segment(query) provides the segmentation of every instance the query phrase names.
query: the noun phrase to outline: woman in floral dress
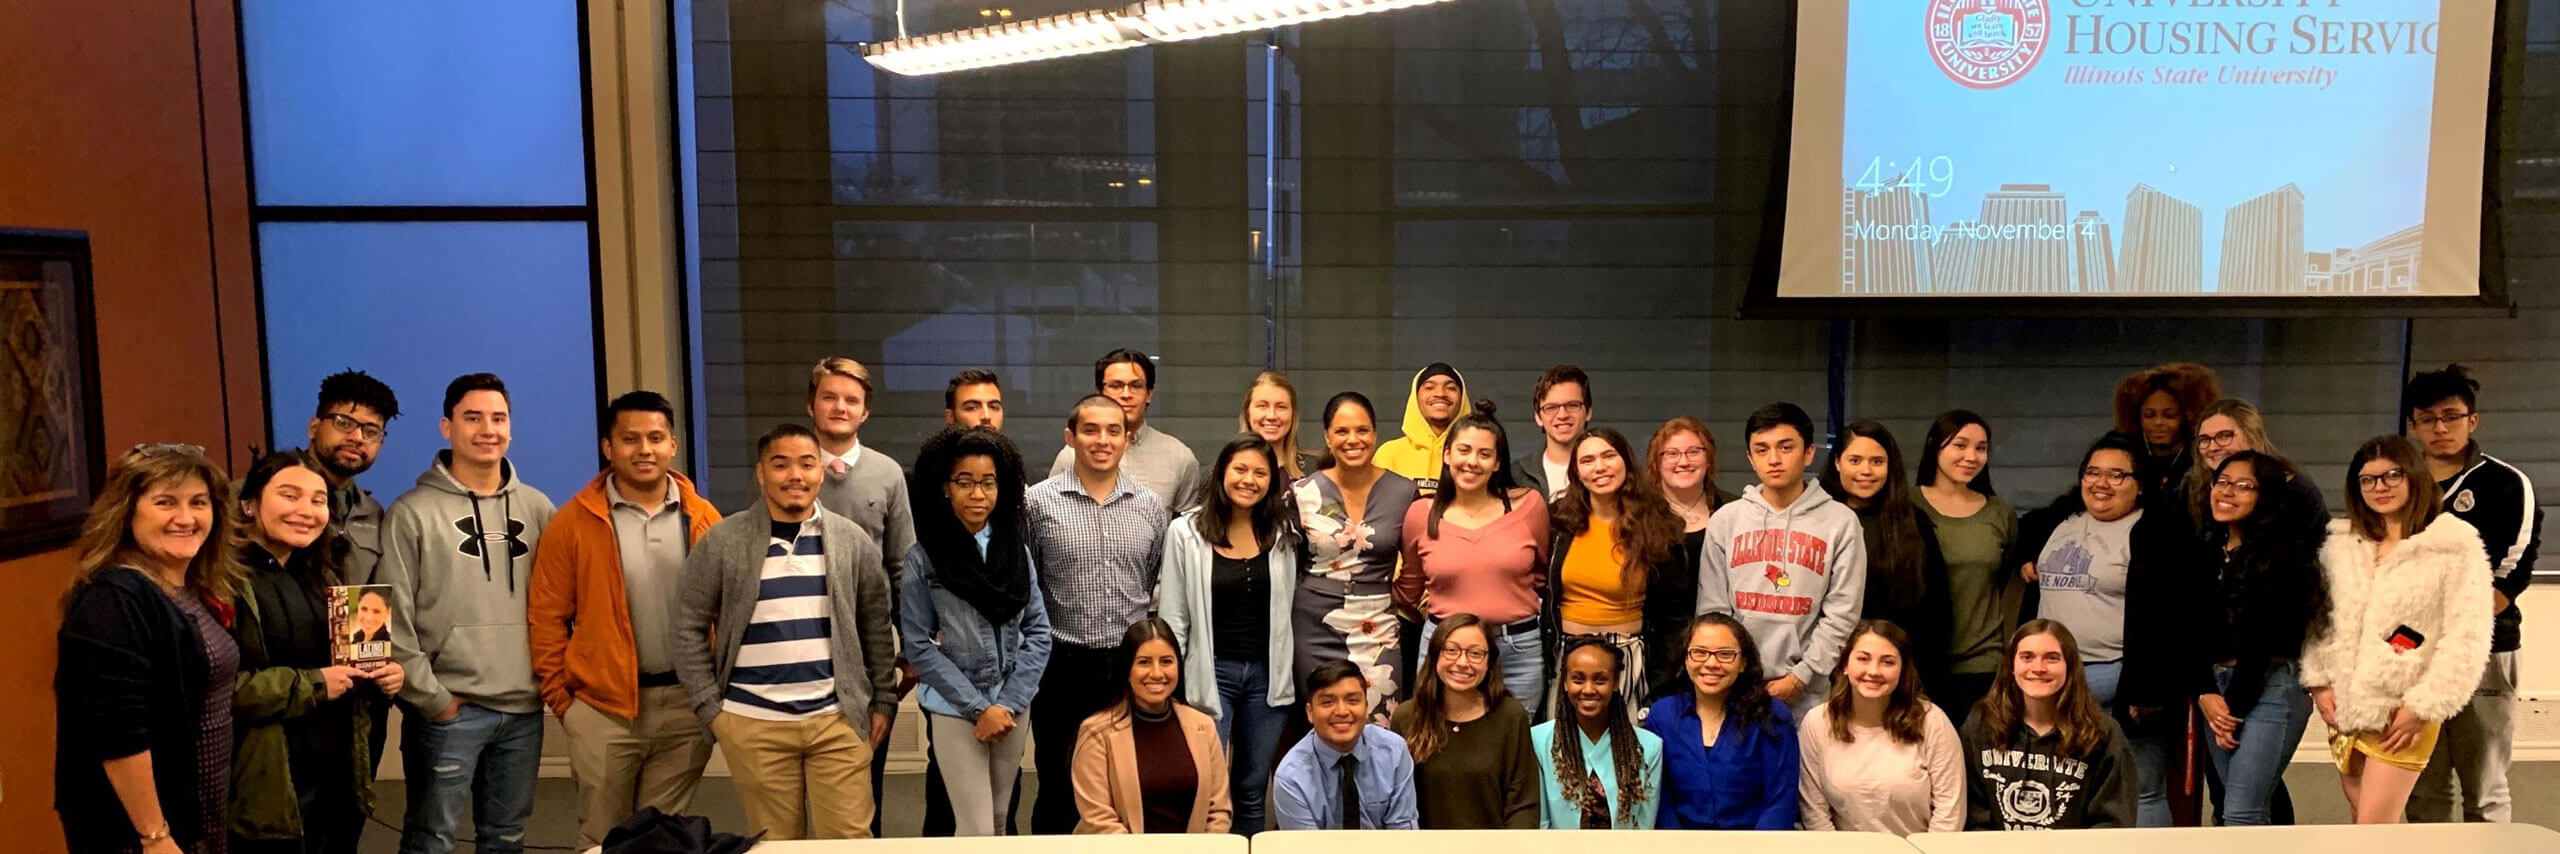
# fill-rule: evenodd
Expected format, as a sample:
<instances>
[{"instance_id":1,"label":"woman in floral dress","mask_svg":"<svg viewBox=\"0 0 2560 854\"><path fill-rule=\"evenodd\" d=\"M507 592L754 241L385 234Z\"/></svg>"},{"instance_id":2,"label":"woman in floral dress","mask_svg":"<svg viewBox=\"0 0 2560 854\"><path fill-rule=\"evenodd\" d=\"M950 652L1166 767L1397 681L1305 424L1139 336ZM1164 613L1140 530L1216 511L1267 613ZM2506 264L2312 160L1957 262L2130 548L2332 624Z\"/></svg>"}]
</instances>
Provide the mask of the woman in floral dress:
<instances>
[{"instance_id":1,"label":"woman in floral dress","mask_svg":"<svg viewBox=\"0 0 2560 854\"><path fill-rule=\"evenodd\" d=\"M1292 488L1306 540L1307 567L1301 576L1294 617L1295 673L1302 677L1322 662L1347 659L1357 664L1368 678L1370 708L1383 720L1398 692L1403 652L1398 644L1398 619L1392 610L1391 583L1400 551L1402 520L1417 494L1413 481L1375 466L1373 456L1379 440L1371 401L1355 391L1332 396L1321 412L1327 456L1320 469L1295 482Z\"/></svg>"}]
</instances>

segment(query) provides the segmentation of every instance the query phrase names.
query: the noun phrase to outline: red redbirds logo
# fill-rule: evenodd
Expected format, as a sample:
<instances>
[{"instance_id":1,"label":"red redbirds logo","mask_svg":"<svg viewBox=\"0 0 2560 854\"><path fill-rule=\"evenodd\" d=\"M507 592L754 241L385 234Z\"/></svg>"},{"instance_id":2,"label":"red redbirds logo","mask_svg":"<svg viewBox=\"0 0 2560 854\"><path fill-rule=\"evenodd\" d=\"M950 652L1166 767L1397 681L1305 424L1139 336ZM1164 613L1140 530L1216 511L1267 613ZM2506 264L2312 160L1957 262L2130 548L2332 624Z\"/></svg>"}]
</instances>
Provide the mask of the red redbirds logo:
<instances>
[{"instance_id":1,"label":"red redbirds logo","mask_svg":"<svg viewBox=\"0 0 2560 854\"><path fill-rule=\"evenodd\" d=\"M1926 16L1927 39L1933 60L1951 80L1974 89L1997 89L2015 82L2032 70L2045 51L2049 34L2049 12L2047 0L1930 0Z\"/></svg>"}]
</instances>

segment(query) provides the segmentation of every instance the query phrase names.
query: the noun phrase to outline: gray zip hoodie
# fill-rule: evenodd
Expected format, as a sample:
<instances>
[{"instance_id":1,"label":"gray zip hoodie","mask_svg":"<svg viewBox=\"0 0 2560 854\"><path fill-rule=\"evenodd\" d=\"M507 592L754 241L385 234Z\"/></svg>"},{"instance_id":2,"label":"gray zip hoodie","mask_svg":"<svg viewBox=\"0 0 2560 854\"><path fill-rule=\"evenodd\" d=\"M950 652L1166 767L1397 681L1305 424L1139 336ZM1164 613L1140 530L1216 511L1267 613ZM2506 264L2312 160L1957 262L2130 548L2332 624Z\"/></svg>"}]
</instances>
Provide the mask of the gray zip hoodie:
<instances>
[{"instance_id":1,"label":"gray zip hoodie","mask_svg":"<svg viewBox=\"0 0 2560 854\"><path fill-rule=\"evenodd\" d=\"M389 509L382 527L383 549L374 582L393 586L391 633L395 659L403 666L405 683L399 698L423 716L439 715L458 694L471 703L499 712L530 713L543 708L530 660L526 592L539 535L556 507L543 493L516 479L511 463L501 463L501 484L493 494L476 494L459 483L449 469L451 451L445 451Z\"/></svg>"},{"instance_id":2,"label":"gray zip hoodie","mask_svg":"<svg viewBox=\"0 0 2560 854\"><path fill-rule=\"evenodd\" d=\"M1706 530L1699 569L1698 614L1720 611L1737 617L1757 643L1766 679L1794 675L1810 689L1824 685L1861 613L1866 563L1861 525L1854 511L1831 498L1820 485L1807 481L1804 493L1782 511L1769 505L1758 484L1747 488L1740 499L1716 509Z\"/></svg>"}]
</instances>

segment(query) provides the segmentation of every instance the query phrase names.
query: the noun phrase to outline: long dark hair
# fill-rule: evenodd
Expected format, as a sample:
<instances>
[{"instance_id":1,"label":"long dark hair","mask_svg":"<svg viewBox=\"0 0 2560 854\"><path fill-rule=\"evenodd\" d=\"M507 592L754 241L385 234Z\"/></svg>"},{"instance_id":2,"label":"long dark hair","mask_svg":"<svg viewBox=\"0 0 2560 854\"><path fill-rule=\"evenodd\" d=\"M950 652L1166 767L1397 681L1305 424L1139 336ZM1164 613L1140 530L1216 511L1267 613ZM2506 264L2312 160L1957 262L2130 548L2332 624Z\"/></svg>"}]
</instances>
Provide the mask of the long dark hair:
<instances>
[{"instance_id":1,"label":"long dark hair","mask_svg":"<svg viewBox=\"0 0 2560 854\"><path fill-rule=\"evenodd\" d=\"M943 489L963 459L977 455L990 458L998 482L997 499L986 523L990 530L1018 535L1024 520L1026 486L1022 480L1023 458L1017 446L1001 433L981 427L946 427L928 438L920 448L915 464L908 471L910 508L918 542L927 544L929 553L938 545L976 549L974 539L952 510Z\"/></svg>"},{"instance_id":2,"label":"long dark hair","mask_svg":"<svg viewBox=\"0 0 2560 854\"><path fill-rule=\"evenodd\" d=\"M347 538L325 529L311 545L295 551L284 564L291 575L313 593L322 593L326 587L342 584L342 572L350 547ZM254 461L237 483L239 500L243 505L256 506L261 500L262 493L278 474L290 468L304 468L321 477L325 489L333 488L329 473L320 460L301 448L263 454ZM245 507L239 515L239 541L246 548L264 549L256 543L256 519Z\"/></svg>"},{"instance_id":3,"label":"long dark hair","mask_svg":"<svg viewBox=\"0 0 2560 854\"><path fill-rule=\"evenodd\" d=\"M1492 630L1482 618L1470 613L1458 613L1438 620L1421 668L1417 674L1408 731L1399 732L1405 738L1414 762L1418 764L1428 761L1447 745L1449 732L1447 688L1438 673L1438 665L1453 633L1462 628L1477 628L1487 642L1488 655L1477 691L1481 694L1488 711L1507 695L1500 667L1500 646Z\"/></svg>"},{"instance_id":4,"label":"long dark hair","mask_svg":"<svg viewBox=\"0 0 2560 854\"><path fill-rule=\"evenodd\" d=\"M1376 428L1376 409L1368 397L1358 391L1343 391L1335 394L1327 400L1320 411L1318 439L1318 445L1323 449L1314 465L1315 470L1333 469L1338 462L1331 451L1329 443L1330 424L1345 406L1356 406L1372 421L1373 433ZM1372 456L1373 466L1375 449L1373 441Z\"/></svg>"},{"instance_id":5,"label":"long dark hair","mask_svg":"<svg viewBox=\"0 0 2560 854\"><path fill-rule=\"evenodd\" d=\"M1839 472L1840 458L1854 438L1874 440L1884 451L1889 469L1877 496L1856 509L1871 545L1866 556L1867 588L1872 614L1877 593L1883 593L1891 610L1899 612L1920 601L1925 593L1926 546L1919 528L1921 522L1910 498L1911 489L1905 482L1905 463L1897 442L1884 426L1871 420L1862 419L1846 423L1819 477L1819 484L1836 499L1849 504L1851 497Z\"/></svg>"},{"instance_id":6,"label":"long dark hair","mask_svg":"<svg viewBox=\"0 0 2560 854\"><path fill-rule=\"evenodd\" d=\"M1132 624L1112 652L1110 676L1119 683L1118 698L1114 710L1120 718L1132 714L1137 707L1129 678L1139 648L1148 641L1162 640L1172 648L1178 665L1183 659L1181 640L1168 623L1159 617L1148 616ZM1169 703L1186 705L1180 671L1177 665L1175 681L1169 696Z\"/></svg>"},{"instance_id":7,"label":"long dark hair","mask_svg":"<svg viewBox=\"0 0 2560 854\"><path fill-rule=\"evenodd\" d=\"M1735 636L1740 656L1735 683L1725 696L1726 717L1741 725L1757 725L1767 736L1776 737L1783 735L1783 728L1773 708L1773 697L1768 690L1757 644L1748 630L1732 615L1719 611L1701 614L1692 619L1681 636L1684 647L1693 642L1696 631L1709 626L1722 627Z\"/></svg>"},{"instance_id":8,"label":"long dark hair","mask_svg":"<svg viewBox=\"0 0 2560 854\"><path fill-rule=\"evenodd\" d=\"M1568 489L1551 507L1553 529L1569 538L1588 532L1594 501L1578 465L1579 448L1585 441L1598 438L1620 454L1626 471L1615 494L1621 508L1614 532L1615 544L1622 554L1623 567L1629 575L1649 575L1653 568L1675 561L1686 529L1682 517L1672 510L1659 487L1651 466L1635 457L1626 437L1607 427L1594 427L1583 430L1569 445L1577 461L1568 463Z\"/></svg>"},{"instance_id":9,"label":"long dark hair","mask_svg":"<svg viewBox=\"0 0 2560 854\"><path fill-rule=\"evenodd\" d=\"M1228 541L1229 524L1237 509L1228 498L1225 486L1225 472L1239 454L1259 453L1267 463L1271 479L1263 494L1247 512L1261 549L1268 550L1293 533L1296 514L1291 508L1286 474L1280 455L1271 444L1252 433L1241 433L1222 446L1214 466L1201 472L1199 512L1193 515L1194 528L1206 542L1218 548L1233 547Z\"/></svg>"},{"instance_id":10,"label":"long dark hair","mask_svg":"<svg viewBox=\"0 0 2560 854\"><path fill-rule=\"evenodd\" d=\"M2004 750L2012 747L2025 720L2025 699L2015 677L2017 654L2023 639L2037 635L2048 635L2056 638L2067 665L2067 679L2057 698L2056 722L2064 753L2083 758L2104 747L2109 733L2107 714L2091 695L2077 639L2063 623L2047 619L2035 619L2018 626L2004 646L2004 661L1996 672L1992 690L1979 701L1972 713L1984 721L1993 746Z\"/></svg>"},{"instance_id":11,"label":"long dark hair","mask_svg":"<svg viewBox=\"0 0 2560 854\"><path fill-rule=\"evenodd\" d=\"M1496 467L1489 477L1486 488L1491 495L1500 500L1506 514L1512 510L1511 492L1518 487L1511 468L1506 432L1494 417L1495 406L1491 400L1475 400L1472 412L1455 420L1444 436L1439 485L1432 497L1426 526L1427 536L1438 538L1440 521L1447 507L1454 501L1456 492L1454 473L1446 461L1447 448L1453 444L1461 431L1475 429L1489 431L1494 438Z\"/></svg>"},{"instance_id":12,"label":"long dark hair","mask_svg":"<svg viewBox=\"0 0 2560 854\"><path fill-rule=\"evenodd\" d=\"M1923 487L1933 485L1938 476L1938 459L1945 446L1967 426L1978 426L1983 430L1986 444L1990 441L1991 429L1986 420L1975 412L1964 409L1954 409L1938 414L1925 436L1916 476L1916 485ZM1975 492L1987 496L1996 494L1992 481L1991 468L1986 460L1984 467L1966 486Z\"/></svg>"},{"instance_id":13,"label":"long dark hair","mask_svg":"<svg viewBox=\"0 0 2560 854\"><path fill-rule=\"evenodd\" d=\"M1850 726L1856 693L1847 675L1851 654L1860 639L1871 635L1891 644L1903 664L1900 678L1888 699L1884 715L1884 729L1895 742L1918 745L1924 737L1931 705L1927 702L1919 668L1912 654L1910 637L1902 628L1888 620L1866 620L1857 624L1842 646L1840 657L1831 674L1831 685L1825 702L1830 736L1843 744L1855 742Z\"/></svg>"},{"instance_id":14,"label":"long dark hair","mask_svg":"<svg viewBox=\"0 0 2560 854\"><path fill-rule=\"evenodd\" d=\"M1612 764L1619 794L1617 821L1633 822L1637 806L1655 796L1649 781L1645 779L1641 750L1623 692L1613 683L1602 715L1612 747ZM1607 793L1591 777L1583 762L1580 723L1569 709L1554 719L1549 753L1563 799L1585 812L1607 803ZM1608 656L1613 679L1625 679L1624 653L1605 637L1593 635L1570 636L1559 652L1552 685L1563 686L1573 653L1593 648Z\"/></svg>"},{"instance_id":15,"label":"long dark hair","mask_svg":"<svg viewBox=\"0 0 2560 854\"><path fill-rule=\"evenodd\" d=\"M2238 621L2247 618L2244 611L2258 589L2298 590L2308 598L2287 603L2287 607L2302 607L2310 613L2308 638L2326 635L2332 604L2319 573L2317 552L2326 529L2326 519L2316 517L2311 507L2286 485L2298 474L2290 462L2272 452L2240 451L2230 455L2206 478L2207 490L2236 464L2249 463L2252 478L2259 484L2251 513L2226 525L2207 515L2200 517L2209 544L2226 544L2233 533L2239 534L2239 545L2229 553L2237 577L2224 578L2217 604L2225 617L2221 625L2237 631L2245 629ZM2275 576L2292 572L2298 577L2287 580Z\"/></svg>"}]
</instances>

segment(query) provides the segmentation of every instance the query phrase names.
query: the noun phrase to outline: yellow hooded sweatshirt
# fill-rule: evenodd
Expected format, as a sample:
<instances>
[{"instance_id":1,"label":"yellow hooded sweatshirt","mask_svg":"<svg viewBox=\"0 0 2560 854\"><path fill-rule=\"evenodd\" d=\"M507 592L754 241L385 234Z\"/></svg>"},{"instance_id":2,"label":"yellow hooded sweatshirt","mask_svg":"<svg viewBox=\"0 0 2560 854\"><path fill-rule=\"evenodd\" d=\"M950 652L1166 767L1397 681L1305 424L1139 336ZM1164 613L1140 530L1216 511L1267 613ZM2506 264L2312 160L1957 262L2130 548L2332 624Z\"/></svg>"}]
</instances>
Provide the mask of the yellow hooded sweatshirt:
<instances>
[{"instance_id":1,"label":"yellow hooded sweatshirt","mask_svg":"<svg viewBox=\"0 0 2560 854\"><path fill-rule=\"evenodd\" d=\"M1417 370L1411 383L1402 421L1403 436L1383 443L1375 453L1375 465L1413 480L1423 496L1434 492L1443 467L1443 446L1446 439L1446 429L1434 430L1421 411L1419 403L1419 386L1430 366ZM1456 378L1460 386L1459 398L1450 418L1450 424L1472 412L1472 404L1466 393L1466 379L1452 367L1449 372Z\"/></svg>"}]
</instances>

